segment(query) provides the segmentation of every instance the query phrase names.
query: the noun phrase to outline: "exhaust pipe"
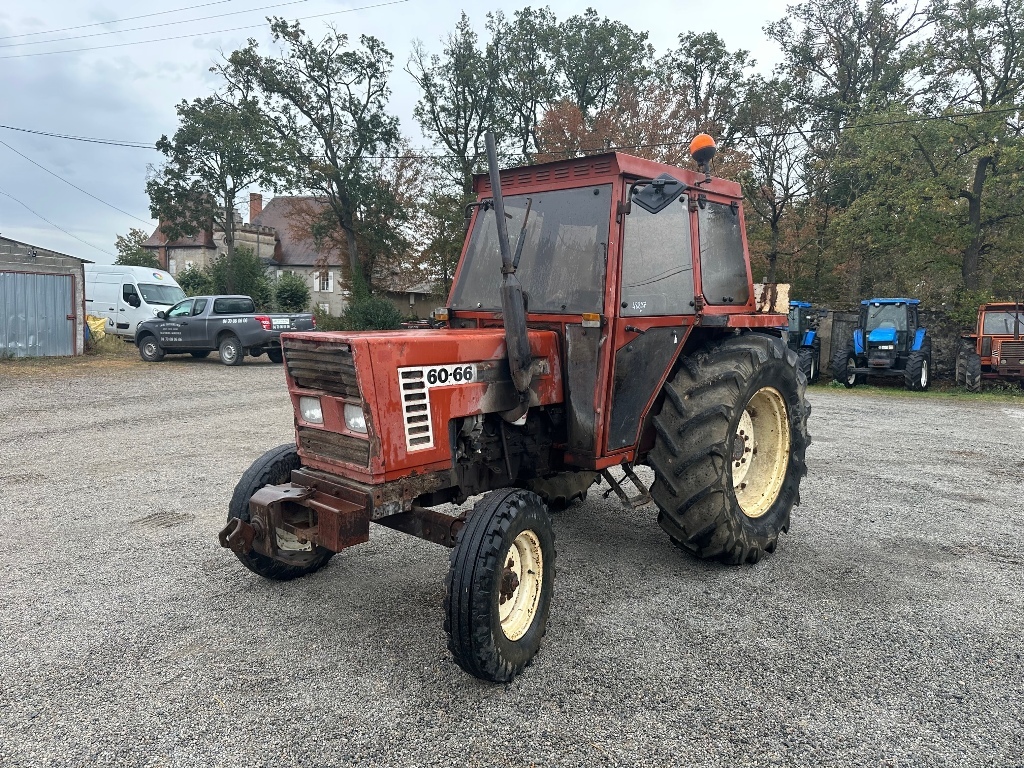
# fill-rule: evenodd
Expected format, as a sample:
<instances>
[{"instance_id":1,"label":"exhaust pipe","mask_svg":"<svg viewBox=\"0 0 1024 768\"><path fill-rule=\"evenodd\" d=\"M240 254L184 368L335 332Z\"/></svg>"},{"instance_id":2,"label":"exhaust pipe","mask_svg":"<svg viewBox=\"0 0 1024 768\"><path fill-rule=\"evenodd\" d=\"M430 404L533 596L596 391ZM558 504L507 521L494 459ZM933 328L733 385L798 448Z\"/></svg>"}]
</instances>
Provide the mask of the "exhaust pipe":
<instances>
[{"instance_id":1,"label":"exhaust pipe","mask_svg":"<svg viewBox=\"0 0 1024 768\"><path fill-rule=\"evenodd\" d=\"M488 130L485 134L485 140L499 245L502 261L500 294L508 359L513 383L523 400L527 399L532 375L531 365L532 359L528 338L522 287L516 276L517 262L526 234L526 219L520 234L514 259L508 236L494 133Z\"/></svg>"}]
</instances>

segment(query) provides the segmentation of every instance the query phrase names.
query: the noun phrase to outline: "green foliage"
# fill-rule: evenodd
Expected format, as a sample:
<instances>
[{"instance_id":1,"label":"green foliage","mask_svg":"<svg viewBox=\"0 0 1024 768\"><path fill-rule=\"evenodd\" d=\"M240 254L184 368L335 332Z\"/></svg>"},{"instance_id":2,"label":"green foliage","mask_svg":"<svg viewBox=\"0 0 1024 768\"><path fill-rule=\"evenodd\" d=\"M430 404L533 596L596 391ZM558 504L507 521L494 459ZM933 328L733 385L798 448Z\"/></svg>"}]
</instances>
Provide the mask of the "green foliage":
<instances>
[{"instance_id":1,"label":"green foliage","mask_svg":"<svg viewBox=\"0 0 1024 768\"><path fill-rule=\"evenodd\" d=\"M284 273L277 281L274 292L277 308L283 312L303 312L310 306L311 293L306 281L300 276L293 273Z\"/></svg>"},{"instance_id":2,"label":"green foliage","mask_svg":"<svg viewBox=\"0 0 1024 768\"><path fill-rule=\"evenodd\" d=\"M978 311L981 305L995 300L992 294L985 290L961 290L956 296L952 306L948 313L949 320L963 330L972 330L977 327Z\"/></svg>"},{"instance_id":3,"label":"green foliage","mask_svg":"<svg viewBox=\"0 0 1024 768\"><path fill-rule=\"evenodd\" d=\"M322 198L333 215L332 240L343 243L353 272L361 268L358 238L364 228L360 217L369 202L374 211L386 207L391 215L375 218L372 226L400 227L406 219L402 208L383 204L381 184L374 158L390 154L400 140L398 119L387 112L393 56L377 38L361 35L358 47L351 47L348 36L333 28L319 41L312 40L298 23L274 17L269 25L274 43L281 46L282 54L263 56L254 39L244 48L233 52L215 71L224 78L227 88L238 100L258 97L260 122L274 142L271 149L276 179L281 185L310 192Z\"/></svg>"},{"instance_id":4,"label":"green foliage","mask_svg":"<svg viewBox=\"0 0 1024 768\"><path fill-rule=\"evenodd\" d=\"M175 274L175 278L182 289L188 296L207 295L214 293L213 283L208 272L204 270L201 270L193 265L191 265Z\"/></svg>"},{"instance_id":5,"label":"green foliage","mask_svg":"<svg viewBox=\"0 0 1024 768\"><path fill-rule=\"evenodd\" d=\"M376 296L363 296L355 298L346 308L340 318L345 330L361 331L374 330L393 330L401 327L402 316L400 311L390 302L384 298Z\"/></svg>"},{"instance_id":6,"label":"green foliage","mask_svg":"<svg viewBox=\"0 0 1024 768\"><path fill-rule=\"evenodd\" d=\"M318 331L354 331L395 330L401 327L402 317L401 312L385 298L363 294L358 296L353 296L353 300L339 316L332 316L317 306L313 309Z\"/></svg>"},{"instance_id":7,"label":"green foliage","mask_svg":"<svg viewBox=\"0 0 1024 768\"><path fill-rule=\"evenodd\" d=\"M223 254L214 260L206 270L213 288L213 293L222 294L243 294L252 297L258 310L265 311L273 308L273 288L261 261L249 247L239 246L233 254Z\"/></svg>"},{"instance_id":8,"label":"green foliage","mask_svg":"<svg viewBox=\"0 0 1024 768\"><path fill-rule=\"evenodd\" d=\"M138 266L159 269L160 265L156 255L151 251L145 249L141 246L150 237L144 230L137 228L132 228L127 235L117 235L115 245L118 255L115 265Z\"/></svg>"},{"instance_id":9,"label":"green foliage","mask_svg":"<svg viewBox=\"0 0 1024 768\"><path fill-rule=\"evenodd\" d=\"M258 105L246 96L240 96L233 102L217 95L181 102L177 107L179 126L172 138L163 135L155 146L167 159L146 184L152 216L160 219L162 232L171 240L184 236L194 236L216 225L223 231L229 253L234 250L235 202L241 191L257 183L269 183L279 171L273 162L277 154L265 128Z\"/></svg>"}]
</instances>

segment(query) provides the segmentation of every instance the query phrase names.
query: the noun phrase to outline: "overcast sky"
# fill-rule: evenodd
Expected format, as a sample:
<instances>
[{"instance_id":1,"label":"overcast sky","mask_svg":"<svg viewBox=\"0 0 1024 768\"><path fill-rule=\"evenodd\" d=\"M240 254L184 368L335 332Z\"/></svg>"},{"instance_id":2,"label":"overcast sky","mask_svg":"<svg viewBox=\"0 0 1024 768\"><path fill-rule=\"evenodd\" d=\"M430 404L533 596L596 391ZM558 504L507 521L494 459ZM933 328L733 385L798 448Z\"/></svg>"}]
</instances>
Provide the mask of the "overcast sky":
<instances>
[{"instance_id":1,"label":"overcast sky","mask_svg":"<svg viewBox=\"0 0 1024 768\"><path fill-rule=\"evenodd\" d=\"M218 84L208 70L221 54L236 49L250 36L268 45L264 16L275 14L298 19L326 13L334 15L302 22L315 35L330 21L353 38L363 33L379 37L395 56L391 107L401 120L403 131L418 146L425 144L411 111L418 97L416 86L403 70L414 38L435 51L464 8L482 33L486 11L501 9L508 15L529 2L464 3L453 0L411 0L384 7L366 8L383 0L299 0L270 7L275 0L136 0L132 2L77 0L8 0L0 5L0 124L37 131L149 143L176 130L174 104L210 93ZM0 234L102 263L115 260L114 238L135 226L153 231L144 185L148 166L161 158L155 150L127 148L65 140L0 128L0 168L0 206ZM763 26L785 14L785 2L778 0L716 2L631 0L578 2L552 0L548 4L559 20L583 12L587 6L645 32L659 53L673 46L679 33L717 30L729 47L749 49L763 71L769 70L778 56L763 34ZM11 148L99 199L126 212L121 213L71 187L14 152ZM86 51L62 51L109 46ZM61 32L54 30L93 25Z\"/></svg>"}]
</instances>

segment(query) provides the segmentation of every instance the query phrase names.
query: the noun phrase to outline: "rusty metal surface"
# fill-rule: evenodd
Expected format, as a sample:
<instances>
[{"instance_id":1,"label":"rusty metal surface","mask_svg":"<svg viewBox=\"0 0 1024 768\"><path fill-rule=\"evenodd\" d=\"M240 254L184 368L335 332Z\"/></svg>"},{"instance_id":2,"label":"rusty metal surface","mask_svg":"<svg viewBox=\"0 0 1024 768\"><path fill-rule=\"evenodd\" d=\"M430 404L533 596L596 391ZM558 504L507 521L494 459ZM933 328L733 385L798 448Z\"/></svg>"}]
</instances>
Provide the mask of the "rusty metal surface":
<instances>
[{"instance_id":1,"label":"rusty metal surface","mask_svg":"<svg viewBox=\"0 0 1024 768\"><path fill-rule=\"evenodd\" d=\"M298 426L296 430L297 445L301 453L315 454L329 460L343 461L364 466L369 465L370 449L370 439L361 439L344 433L308 427Z\"/></svg>"},{"instance_id":2,"label":"rusty metal surface","mask_svg":"<svg viewBox=\"0 0 1024 768\"><path fill-rule=\"evenodd\" d=\"M584 328L580 325L566 325L566 357L568 361L566 373L570 450L575 454L594 455L596 450L596 423L595 402L600 348L602 340L602 329Z\"/></svg>"},{"instance_id":3,"label":"rusty metal surface","mask_svg":"<svg viewBox=\"0 0 1024 768\"><path fill-rule=\"evenodd\" d=\"M270 557L291 563L302 556L301 552L283 550L278 541L280 530L293 537L301 544L308 544L311 548L322 547L336 552L348 547L368 540L369 522L369 511L366 505L315 487L287 483L280 485L263 487L253 495L249 502L250 522L255 532L251 548ZM230 532L226 538L230 544Z\"/></svg>"},{"instance_id":4,"label":"rusty metal surface","mask_svg":"<svg viewBox=\"0 0 1024 768\"><path fill-rule=\"evenodd\" d=\"M465 523L465 516L456 517L421 507L414 507L409 511L375 520L376 523L450 548L455 546L458 534Z\"/></svg>"},{"instance_id":5,"label":"rusty metal surface","mask_svg":"<svg viewBox=\"0 0 1024 768\"><path fill-rule=\"evenodd\" d=\"M230 549L241 556L252 551L257 532L252 525L238 518L232 518L220 532L218 536L221 546Z\"/></svg>"},{"instance_id":6,"label":"rusty metal surface","mask_svg":"<svg viewBox=\"0 0 1024 768\"><path fill-rule=\"evenodd\" d=\"M452 474L449 470L410 476L377 485L364 483L324 471L304 467L292 472L292 483L318 490L366 507L371 521L410 509L418 497L453 486Z\"/></svg>"},{"instance_id":7,"label":"rusty metal surface","mask_svg":"<svg viewBox=\"0 0 1024 768\"><path fill-rule=\"evenodd\" d=\"M361 402L361 396L357 380L355 366L350 346L346 344L333 344L327 341L322 342L293 339L284 336L282 344L287 373L297 387L329 393L342 397L351 402Z\"/></svg>"}]
</instances>

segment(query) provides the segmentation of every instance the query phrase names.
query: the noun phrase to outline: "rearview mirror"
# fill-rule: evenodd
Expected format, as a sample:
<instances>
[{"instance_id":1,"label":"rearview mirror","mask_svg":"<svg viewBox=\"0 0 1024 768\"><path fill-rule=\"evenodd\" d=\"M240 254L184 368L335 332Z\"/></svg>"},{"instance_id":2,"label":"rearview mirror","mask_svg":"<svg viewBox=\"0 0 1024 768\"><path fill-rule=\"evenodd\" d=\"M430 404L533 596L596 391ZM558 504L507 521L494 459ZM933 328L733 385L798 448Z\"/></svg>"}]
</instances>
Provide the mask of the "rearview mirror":
<instances>
[{"instance_id":1,"label":"rearview mirror","mask_svg":"<svg viewBox=\"0 0 1024 768\"><path fill-rule=\"evenodd\" d=\"M637 181L632 185L629 199L645 210L653 214L657 214L678 198L686 189L686 184L665 173L654 179ZM643 185L640 191L636 190Z\"/></svg>"},{"instance_id":2,"label":"rearview mirror","mask_svg":"<svg viewBox=\"0 0 1024 768\"><path fill-rule=\"evenodd\" d=\"M129 294L127 298L127 302L131 307L137 308L141 306L141 301L137 294Z\"/></svg>"},{"instance_id":3,"label":"rearview mirror","mask_svg":"<svg viewBox=\"0 0 1024 768\"><path fill-rule=\"evenodd\" d=\"M156 317L160 319L165 319L166 316L164 311L159 311L156 313Z\"/></svg>"}]
</instances>

